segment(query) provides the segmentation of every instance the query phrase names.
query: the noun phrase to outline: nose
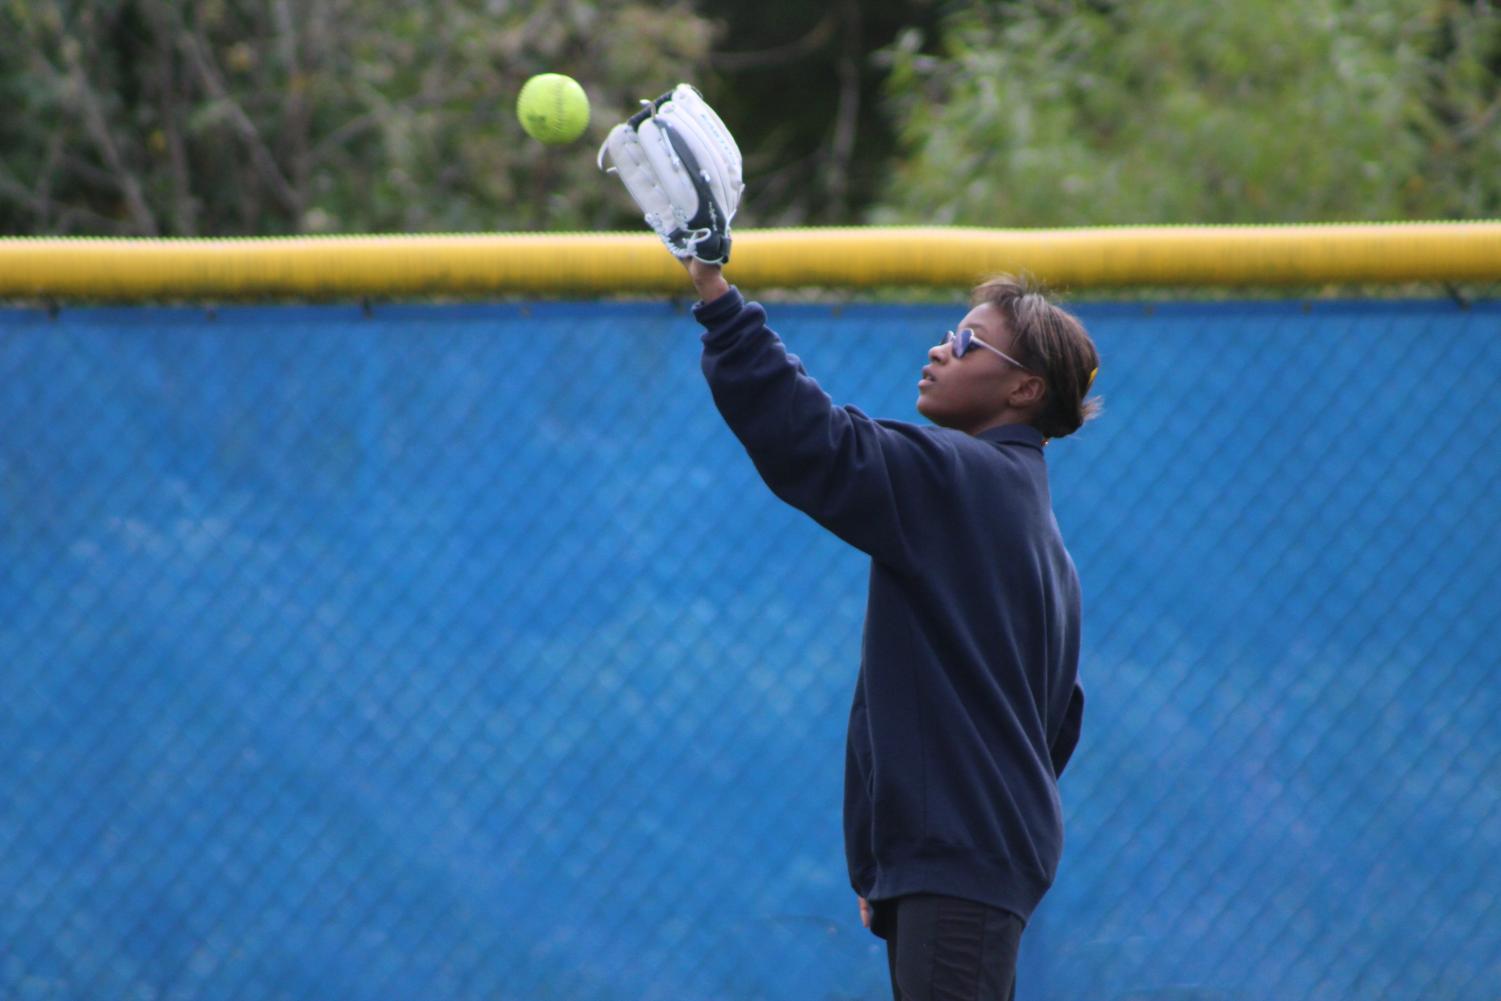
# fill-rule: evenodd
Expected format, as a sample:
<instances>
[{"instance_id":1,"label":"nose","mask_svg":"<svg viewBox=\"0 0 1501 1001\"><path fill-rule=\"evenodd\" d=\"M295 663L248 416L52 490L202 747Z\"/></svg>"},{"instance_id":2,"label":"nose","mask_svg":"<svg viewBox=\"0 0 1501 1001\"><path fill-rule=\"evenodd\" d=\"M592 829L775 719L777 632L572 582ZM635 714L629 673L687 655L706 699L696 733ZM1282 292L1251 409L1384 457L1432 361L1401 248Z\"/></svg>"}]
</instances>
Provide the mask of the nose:
<instances>
[{"instance_id":1,"label":"nose","mask_svg":"<svg viewBox=\"0 0 1501 1001\"><path fill-rule=\"evenodd\" d=\"M931 347L927 354L930 361L938 362L942 357L942 352L946 349L946 345L941 343Z\"/></svg>"}]
</instances>

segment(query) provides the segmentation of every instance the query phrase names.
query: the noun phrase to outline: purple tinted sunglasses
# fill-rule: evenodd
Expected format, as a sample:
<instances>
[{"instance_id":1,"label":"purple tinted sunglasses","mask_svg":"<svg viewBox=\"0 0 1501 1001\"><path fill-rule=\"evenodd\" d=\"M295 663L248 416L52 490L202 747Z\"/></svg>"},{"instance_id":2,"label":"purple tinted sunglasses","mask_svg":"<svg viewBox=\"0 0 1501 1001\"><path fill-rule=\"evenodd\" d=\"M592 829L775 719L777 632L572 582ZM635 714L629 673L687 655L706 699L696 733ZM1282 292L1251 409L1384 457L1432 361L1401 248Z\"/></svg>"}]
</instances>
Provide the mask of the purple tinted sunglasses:
<instances>
[{"instance_id":1,"label":"purple tinted sunglasses","mask_svg":"<svg viewBox=\"0 0 1501 1001\"><path fill-rule=\"evenodd\" d=\"M952 330L946 333L943 343L952 346L952 353L955 358L962 358L972 346L976 345L990 351L1016 367L1032 374L1038 374L1035 370L1022 364L1007 354L981 340L970 327L959 330L957 335ZM1098 372L1098 366L1089 373L1085 388L1086 392L1092 385Z\"/></svg>"},{"instance_id":2,"label":"purple tinted sunglasses","mask_svg":"<svg viewBox=\"0 0 1501 1001\"><path fill-rule=\"evenodd\" d=\"M995 354L1016 367L1029 372L1034 371L1007 354L981 340L971 328L962 328L957 334L953 331L947 331L943 343L951 346L953 356L960 359L969 351L972 346L978 346Z\"/></svg>"}]
</instances>

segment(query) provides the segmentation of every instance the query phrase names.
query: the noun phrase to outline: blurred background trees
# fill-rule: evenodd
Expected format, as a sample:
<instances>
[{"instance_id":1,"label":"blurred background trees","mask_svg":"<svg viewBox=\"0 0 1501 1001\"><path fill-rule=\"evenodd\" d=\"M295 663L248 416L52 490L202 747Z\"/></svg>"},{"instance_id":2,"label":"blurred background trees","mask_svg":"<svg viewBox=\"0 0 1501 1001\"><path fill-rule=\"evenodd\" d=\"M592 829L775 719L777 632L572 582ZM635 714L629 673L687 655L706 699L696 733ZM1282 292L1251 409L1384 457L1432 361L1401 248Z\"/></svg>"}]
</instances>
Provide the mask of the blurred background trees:
<instances>
[{"instance_id":1,"label":"blurred background trees","mask_svg":"<svg viewBox=\"0 0 1501 1001\"><path fill-rule=\"evenodd\" d=\"M886 88L902 142L890 182L871 214L875 220L1030 226L1150 223L1232 223L1478 217L1501 214L1501 19L1488 3L1453 0L1240 0L1233 2L1054 0L1050 2L974 5L945 18L935 52L919 32L907 30L881 58L892 69Z\"/></svg>"},{"instance_id":2,"label":"blurred background trees","mask_svg":"<svg viewBox=\"0 0 1501 1001\"><path fill-rule=\"evenodd\" d=\"M951 223L1004 226L1491 217L1501 209L1501 15L1488 0L1054 0L941 3L925 0L794 2L565 0L0 0L0 232L103 235L209 235L636 228L624 194L597 174L592 150L612 123L680 78L698 83L741 139L750 185L740 225ZM550 149L526 139L513 118L514 95L528 75L545 70L575 75L593 101L594 120L580 144Z\"/></svg>"},{"instance_id":3,"label":"blurred background trees","mask_svg":"<svg viewBox=\"0 0 1501 1001\"><path fill-rule=\"evenodd\" d=\"M587 143L550 150L526 138L513 116L515 95L526 78L543 70L568 73L583 82L602 120L663 81L699 76L710 46L711 24L685 3L649 4L608 0L526 0L516 3L451 0L5 0L0 36L0 89L9 105L0 133L0 223L10 232L169 235L584 228L619 222L617 193L602 183Z\"/></svg>"}]
</instances>

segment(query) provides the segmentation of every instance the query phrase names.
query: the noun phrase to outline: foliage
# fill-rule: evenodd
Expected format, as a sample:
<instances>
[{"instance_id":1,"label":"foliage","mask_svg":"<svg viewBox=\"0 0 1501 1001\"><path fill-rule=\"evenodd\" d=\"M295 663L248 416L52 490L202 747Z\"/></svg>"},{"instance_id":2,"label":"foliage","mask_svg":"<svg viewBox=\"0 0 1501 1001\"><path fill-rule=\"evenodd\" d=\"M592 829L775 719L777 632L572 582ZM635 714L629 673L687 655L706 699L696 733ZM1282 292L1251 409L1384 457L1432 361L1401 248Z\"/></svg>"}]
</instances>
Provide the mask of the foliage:
<instances>
[{"instance_id":1,"label":"foliage","mask_svg":"<svg viewBox=\"0 0 1501 1001\"><path fill-rule=\"evenodd\" d=\"M845 224L858 221L1021 226L1492 217L1501 209L1501 13L1492 0L1008 0L892 0L888 3L691 0L0 0L0 233L251 235L286 233L642 229L624 193L596 173L592 146L638 102L683 79L699 82L741 141L749 189L737 225ZM522 81L542 70L573 74L589 92L595 119L580 143L549 149L524 137L511 107Z\"/></svg>"},{"instance_id":2,"label":"foliage","mask_svg":"<svg viewBox=\"0 0 1501 1001\"><path fill-rule=\"evenodd\" d=\"M804 0L762 0L752 5L739 0L698 0L699 9L714 20L717 30L704 88L740 140L750 189L740 217L748 225L848 224L880 193L897 141L881 99L887 71L875 57L905 30L937 32L940 12L933 0L885 0L881 3L839 0L813 5Z\"/></svg>"},{"instance_id":3,"label":"foliage","mask_svg":"<svg viewBox=\"0 0 1501 1001\"><path fill-rule=\"evenodd\" d=\"M13 110L0 132L0 225L11 232L173 235L325 232L593 229L634 223L631 206L614 187L600 182L589 146L637 103L643 82L695 77L709 52L710 24L684 3L651 4L611 0L391 0L5 0L0 33L0 91ZM525 78L542 71L565 72L586 83L595 118L579 145L550 149L525 138L513 114L514 97Z\"/></svg>"},{"instance_id":4,"label":"foliage","mask_svg":"<svg viewBox=\"0 0 1501 1001\"><path fill-rule=\"evenodd\" d=\"M1054 0L967 6L946 18L936 54L923 51L923 38L910 31L886 52L892 69L887 89L903 148L875 221L1034 226L1154 223L1231 223L1473 217L1501 213L1501 172L1496 171L1501 131L1501 20L1489 4L1436 0L1250 0L1103 2Z\"/></svg>"}]
</instances>

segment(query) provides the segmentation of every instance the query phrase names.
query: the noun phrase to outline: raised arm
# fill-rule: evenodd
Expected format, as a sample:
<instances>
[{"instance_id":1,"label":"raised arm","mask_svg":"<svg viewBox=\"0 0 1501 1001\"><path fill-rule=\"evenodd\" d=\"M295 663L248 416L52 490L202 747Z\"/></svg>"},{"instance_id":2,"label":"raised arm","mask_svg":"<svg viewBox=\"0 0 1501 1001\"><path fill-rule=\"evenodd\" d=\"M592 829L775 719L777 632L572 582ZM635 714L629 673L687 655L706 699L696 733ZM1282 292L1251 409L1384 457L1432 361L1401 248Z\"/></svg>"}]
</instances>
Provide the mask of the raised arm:
<instances>
[{"instance_id":1,"label":"raised arm","mask_svg":"<svg viewBox=\"0 0 1501 1001\"><path fill-rule=\"evenodd\" d=\"M696 89L682 83L610 130L598 159L602 169L607 161L670 252L686 266L702 301L694 313L709 329L704 338L703 367L721 412L774 492L871 556L895 566L914 566L912 535L925 513L936 516L936 506L920 499L933 488L922 464L940 461L941 440L910 425L876 423L853 408L836 408L765 324L765 313L757 304L746 304L727 283L718 267L728 261L732 243L730 228L744 188L738 144Z\"/></svg>"},{"instance_id":2,"label":"raised arm","mask_svg":"<svg viewBox=\"0 0 1501 1001\"><path fill-rule=\"evenodd\" d=\"M888 565L902 569L916 564L917 534L940 515L935 493L938 466L953 458L933 432L910 425L874 421L853 407L837 407L767 325L765 311L757 303L748 303L724 280L718 267L691 260L687 266L701 300L694 313L705 327L702 367L719 411L748 452L760 475L777 496L810 516L844 540Z\"/></svg>"}]
</instances>

